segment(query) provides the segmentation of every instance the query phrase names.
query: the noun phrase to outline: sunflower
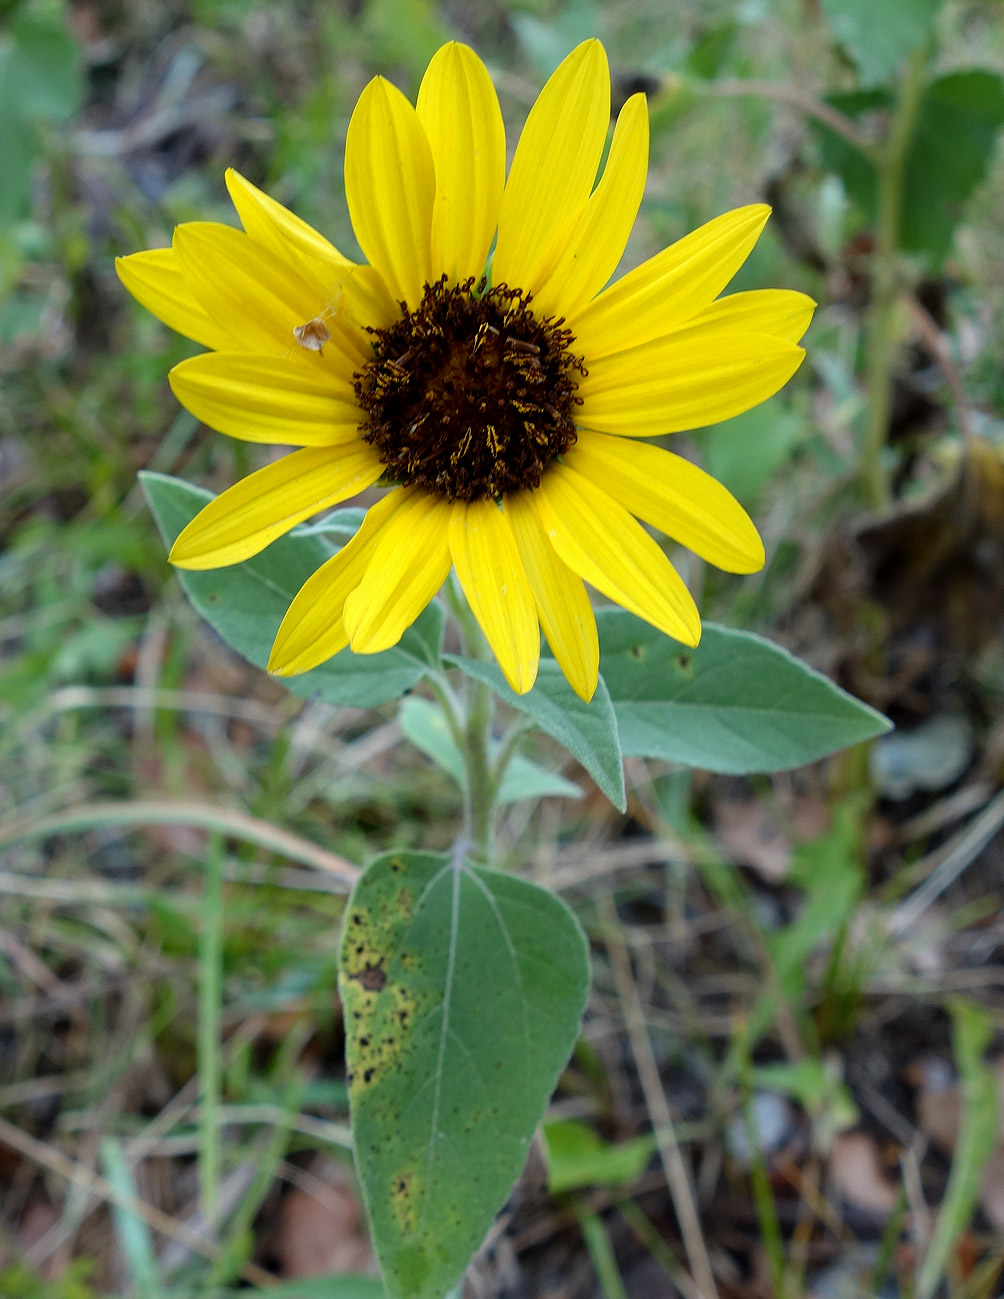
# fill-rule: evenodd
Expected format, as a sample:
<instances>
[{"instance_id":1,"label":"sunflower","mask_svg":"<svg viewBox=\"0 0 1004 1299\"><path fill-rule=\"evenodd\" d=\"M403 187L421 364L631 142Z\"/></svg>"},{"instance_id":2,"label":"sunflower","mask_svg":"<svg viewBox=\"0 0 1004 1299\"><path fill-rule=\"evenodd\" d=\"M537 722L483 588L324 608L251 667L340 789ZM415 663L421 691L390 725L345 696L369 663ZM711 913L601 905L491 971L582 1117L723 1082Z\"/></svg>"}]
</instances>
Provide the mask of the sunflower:
<instances>
[{"instance_id":1,"label":"sunflower","mask_svg":"<svg viewBox=\"0 0 1004 1299\"><path fill-rule=\"evenodd\" d=\"M687 646L697 644L702 626L692 596L644 522L726 571L749 574L763 567L764 547L747 513L723 486L688 460L642 439L722 421L767 399L789 379L805 355L798 345L815 305L802 293L767 289L718 297L754 247L770 209L757 203L720 215L605 288L621 257L642 198L649 156L645 96L631 96L618 116L602 174L596 179L610 118L610 71L600 42L580 44L552 74L529 114L506 177L506 141L498 99L484 63L463 43L444 45L429 64L415 105L380 76L361 92L345 141L345 187L351 224L368 264L353 264L316 231L232 170L225 181L244 230L200 221L178 227L171 248L137 253L116 263L123 283L156 317L211 350L180 363L169 374L174 395L200 420L230 437L297 448L218 495L178 536L169 557L181 569L206 569L242 562L303 521L377 484L390 489L368 511L356 536L311 576L292 602L275 639L268 670L281 676L304 672L339 652L374 653L394 646L453 571L506 678L519 694L533 687L542 630L574 691L589 700L597 686L597 629L585 583Z\"/></svg>"}]
</instances>

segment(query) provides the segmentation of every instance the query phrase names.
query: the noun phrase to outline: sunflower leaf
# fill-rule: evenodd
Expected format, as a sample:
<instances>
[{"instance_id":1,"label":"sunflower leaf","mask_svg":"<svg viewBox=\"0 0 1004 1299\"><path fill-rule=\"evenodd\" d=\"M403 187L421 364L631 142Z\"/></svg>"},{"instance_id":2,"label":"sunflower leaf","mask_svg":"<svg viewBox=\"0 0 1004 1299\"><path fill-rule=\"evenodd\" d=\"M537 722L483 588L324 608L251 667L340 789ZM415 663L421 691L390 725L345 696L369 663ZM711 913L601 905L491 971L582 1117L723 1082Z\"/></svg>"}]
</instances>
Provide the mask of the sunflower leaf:
<instances>
[{"instance_id":1,"label":"sunflower leaf","mask_svg":"<svg viewBox=\"0 0 1004 1299\"><path fill-rule=\"evenodd\" d=\"M526 694L518 695L510 688L497 665L456 655L445 655L443 661L445 665L459 668L468 675L488 685L510 707L530 717L537 725L564 745L589 773L614 805L623 812L627 806L617 722L607 689L601 676L592 700L587 704L574 693L557 663L551 658L542 658L534 687Z\"/></svg>"},{"instance_id":2,"label":"sunflower leaf","mask_svg":"<svg viewBox=\"0 0 1004 1299\"><path fill-rule=\"evenodd\" d=\"M907 56L929 40L941 0L885 0L877 6L872 0L823 0L823 10L834 36L847 49L858 68L864 85L875 85L894 75Z\"/></svg>"},{"instance_id":3,"label":"sunflower leaf","mask_svg":"<svg viewBox=\"0 0 1004 1299\"><path fill-rule=\"evenodd\" d=\"M967 203L987 172L998 132L1004 125L1004 79L988 69L974 68L950 72L925 86L904 169L902 216L899 243L905 251L925 255L933 265L940 265L951 250L955 228L964 216ZM822 142L823 168L839 175L864 225L873 226L877 211L877 173L869 160L824 124L812 123ZM828 97L827 103L853 118L891 108L892 97L888 89L880 88L845 92Z\"/></svg>"},{"instance_id":4,"label":"sunflower leaf","mask_svg":"<svg viewBox=\"0 0 1004 1299\"><path fill-rule=\"evenodd\" d=\"M631 614L619 609L597 610L602 672L613 702L624 754L663 759L718 772L737 774L791 769L881 734L892 725L880 713L857 700L786 651L757 635L705 623L699 648L685 648Z\"/></svg>"},{"instance_id":5,"label":"sunflower leaf","mask_svg":"<svg viewBox=\"0 0 1004 1299\"><path fill-rule=\"evenodd\" d=\"M460 1275L522 1168L532 1136L578 1034L589 983L588 948L574 914L555 896L528 881L467 865L461 857L399 852L376 859L360 876L349 901L339 960L339 987L345 1014L354 1152L389 1299L440 1299Z\"/></svg>"},{"instance_id":6,"label":"sunflower leaf","mask_svg":"<svg viewBox=\"0 0 1004 1299\"><path fill-rule=\"evenodd\" d=\"M257 666L264 668L277 629L300 585L337 550L321 534L310 529L287 535L244 563L209 571L179 571L179 579L191 603L228 645ZM439 659L443 622L442 608L433 602L395 648L375 655L356 655L346 650L309 672L283 680L296 695L321 699L331 704L371 707L396 699L414 686ZM146 472L139 476L159 528L168 546L213 495L170 475Z\"/></svg>"}]
</instances>

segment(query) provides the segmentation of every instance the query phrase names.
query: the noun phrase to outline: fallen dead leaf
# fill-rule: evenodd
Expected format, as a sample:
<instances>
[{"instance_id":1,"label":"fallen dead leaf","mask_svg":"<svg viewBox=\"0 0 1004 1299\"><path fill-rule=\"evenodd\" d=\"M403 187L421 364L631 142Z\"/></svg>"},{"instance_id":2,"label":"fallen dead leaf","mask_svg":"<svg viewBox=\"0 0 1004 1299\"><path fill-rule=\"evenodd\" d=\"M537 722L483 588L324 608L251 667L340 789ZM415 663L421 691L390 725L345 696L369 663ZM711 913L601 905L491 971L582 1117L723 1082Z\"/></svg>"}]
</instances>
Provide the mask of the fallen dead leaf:
<instances>
[{"instance_id":1,"label":"fallen dead leaf","mask_svg":"<svg viewBox=\"0 0 1004 1299\"><path fill-rule=\"evenodd\" d=\"M364 1227L362 1211L351 1173L342 1165L329 1159L317 1159L305 1170L302 1185L292 1187L284 1198L276 1245L280 1275L291 1279L336 1273L376 1273L376 1264Z\"/></svg>"},{"instance_id":2,"label":"fallen dead leaf","mask_svg":"<svg viewBox=\"0 0 1004 1299\"><path fill-rule=\"evenodd\" d=\"M751 867L770 883L779 883L786 878L790 868L794 843L815 838L825 832L829 820L828 806L821 796L803 795L786 800L787 805L775 813L765 801L756 798L722 802L716 806L713 836L721 850L731 861Z\"/></svg>"},{"instance_id":3,"label":"fallen dead leaf","mask_svg":"<svg viewBox=\"0 0 1004 1299\"><path fill-rule=\"evenodd\" d=\"M957 1083L952 1067L938 1057L914 1061L907 1070L907 1078L917 1089L915 1100L918 1127L942 1152L951 1155L958 1137L960 1118L960 1101Z\"/></svg>"},{"instance_id":4,"label":"fallen dead leaf","mask_svg":"<svg viewBox=\"0 0 1004 1299\"><path fill-rule=\"evenodd\" d=\"M986 1217L997 1232L1004 1232L1004 1147L999 1146L989 1158L984 1170L981 1188L981 1206Z\"/></svg>"},{"instance_id":5,"label":"fallen dead leaf","mask_svg":"<svg viewBox=\"0 0 1004 1299\"><path fill-rule=\"evenodd\" d=\"M878 1148L873 1138L865 1132L858 1131L837 1134L830 1149L829 1169L832 1186L846 1201L860 1210L882 1217L888 1216L896 1203L897 1190L884 1172Z\"/></svg>"}]
</instances>

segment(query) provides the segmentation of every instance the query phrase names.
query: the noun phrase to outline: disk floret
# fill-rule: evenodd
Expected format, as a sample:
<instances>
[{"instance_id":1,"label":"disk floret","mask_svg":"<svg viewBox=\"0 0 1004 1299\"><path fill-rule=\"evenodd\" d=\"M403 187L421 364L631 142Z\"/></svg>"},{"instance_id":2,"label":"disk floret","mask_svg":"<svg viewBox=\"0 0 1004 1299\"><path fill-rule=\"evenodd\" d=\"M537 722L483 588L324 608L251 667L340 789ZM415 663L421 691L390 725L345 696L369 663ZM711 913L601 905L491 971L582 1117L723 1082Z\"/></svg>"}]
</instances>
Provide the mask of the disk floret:
<instances>
[{"instance_id":1,"label":"disk floret","mask_svg":"<svg viewBox=\"0 0 1004 1299\"><path fill-rule=\"evenodd\" d=\"M471 279L452 287L445 276L426 286L421 302L413 311L401 303L402 318L387 328L370 330L375 356L355 377L355 390L364 415L361 436L378 450L389 480L422 488L450 500L495 499L513 491L536 488L547 465L575 442L576 375L585 376L581 358L570 350L575 339L561 318L536 318L531 308L531 296L504 284L488 287Z\"/></svg>"}]
</instances>

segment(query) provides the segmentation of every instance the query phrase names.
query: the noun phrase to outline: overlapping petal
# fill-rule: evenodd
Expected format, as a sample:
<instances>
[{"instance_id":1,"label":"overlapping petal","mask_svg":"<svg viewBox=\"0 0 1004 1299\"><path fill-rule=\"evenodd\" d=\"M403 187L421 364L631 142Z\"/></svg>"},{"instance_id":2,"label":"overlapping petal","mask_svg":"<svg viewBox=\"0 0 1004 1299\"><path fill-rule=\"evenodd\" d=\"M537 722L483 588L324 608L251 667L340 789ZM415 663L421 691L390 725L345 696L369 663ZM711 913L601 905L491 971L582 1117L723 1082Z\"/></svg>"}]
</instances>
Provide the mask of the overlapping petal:
<instances>
[{"instance_id":1,"label":"overlapping petal","mask_svg":"<svg viewBox=\"0 0 1004 1299\"><path fill-rule=\"evenodd\" d=\"M615 269L626 245L643 196L648 166L649 126L647 102L643 93L630 97L619 115L602 177L589 198L583 215L568 240L555 267L535 295L534 310L540 316L572 316L601 290Z\"/></svg>"},{"instance_id":2,"label":"overlapping petal","mask_svg":"<svg viewBox=\"0 0 1004 1299\"><path fill-rule=\"evenodd\" d=\"M755 204L725 213L690 233L621 278L580 311L569 315L569 324L575 336L576 349L591 360L642 345L673 330L710 305L737 272L753 248L771 212L765 204Z\"/></svg>"},{"instance_id":3,"label":"overlapping petal","mask_svg":"<svg viewBox=\"0 0 1004 1299\"><path fill-rule=\"evenodd\" d=\"M309 447L291 453L251 474L212 500L184 529L173 545L168 559L180 568L201 570L230 565L252 557L303 520L359 493L377 480L384 469L378 455L362 441L350 448Z\"/></svg>"},{"instance_id":4,"label":"overlapping petal","mask_svg":"<svg viewBox=\"0 0 1004 1299\"><path fill-rule=\"evenodd\" d=\"M700 617L689 591L661 549L627 510L589 480L562 464L551 465L531 499L548 539L564 563L603 594L672 637L694 647L700 641Z\"/></svg>"},{"instance_id":5,"label":"overlapping petal","mask_svg":"<svg viewBox=\"0 0 1004 1299\"><path fill-rule=\"evenodd\" d=\"M575 420L583 428L622 435L651 436L703 427L737 415L770 397L786 383L804 359L803 348L767 334L734 333L713 322L708 326L684 330L632 349L591 362L578 390L582 401Z\"/></svg>"},{"instance_id":6,"label":"overlapping petal","mask_svg":"<svg viewBox=\"0 0 1004 1299\"><path fill-rule=\"evenodd\" d=\"M296 357L283 358L228 351L205 353L184 361L173 368L168 377L176 397L196 418L220 432L246 441L298 446L328 446L358 440L360 412L352 385Z\"/></svg>"},{"instance_id":7,"label":"overlapping petal","mask_svg":"<svg viewBox=\"0 0 1004 1299\"><path fill-rule=\"evenodd\" d=\"M209 315L193 295L182 272L178 257L173 247L149 250L116 259L115 266L119 279L137 301L170 328L208 348L225 348L234 346L234 340L222 321Z\"/></svg>"},{"instance_id":8,"label":"overlapping petal","mask_svg":"<svg viewBox=\"0 0 1004 1299\"><path fill-rule=\"evenodd\" d=\"M629 511L724 571L743 573L759 572L765 561L764 548L758 532L745 510L724 486L693 463L680 456L647 443L584 431L565 458L567 465L605 491Z\"/></svg>"},{"instance_id":9,"label":"overlapping petal","mask_svg":"<svg viewBox=\"0 0 1004 1299\"><path fill-rule=\"evenodd\" d=\"M451 564L448 536L450 506L445 500L432 498L420 491L401 503L384 525L360 585L346 601L343 615L352 650L358 653L372 653L392 647L427 605L448 575Z\"/></svg>"},{"instance_id":10,"label":"overlapping petal","mask_svg":"<svg viewBox=\"0 0 1004 1299\"><path fill-rule=\"evenodd\" d=\"M774 336L794 344L799 342L810 324L816 305L815 301L805 293L789 290L765 289L740 292L720 298L690 321L684 329L695 329L715 325L734 331L746 331Z\"/></svg>"},{"instance_id":11,"label":"overlapping petal","mask_svg":"<svg viewBox=\"0 0 1004 1299\"><path fill-rule=\"evenodd\" d=\"M452 284L481 276L496 229L505 179L505 131L497 95L485 66L470 47L453 41L440 49L431 61L422 82L417 101L417 113L429 142L434 164L436 186L431 229L431 263L437 275L445 273Z\"/></svg>"},{"instance_id":12,"label":"overlapping petal","mask_svg":"<svg viewBox=\"0 0 1004 1299\"><path fill-rule=\"evenodd\" d=\"M509 519L492 499L468 502L457 501L452 505L449 532L450 553L461 588L507 680L517 694L524 694L533 686L538 670L540 637L534 596L526 576Z\"/></svg>"},{"instance_id":13,"label":"overlapping petal","mask_svg":"<svg viewBox=\"0 0 1004 1299\"><path fill-rule=\"evenodd\" d=\"M348 379L364 357L365 337L357 326L348 326L336 313L336 302L319 286L308 283L293 266L236 229L216 223L194 222L177 227L173 245L188 287L210 318L226 320L236 342L248 351L283 357L299 351L310 364L325 367ZM330 334L330 342L321 353L298 348L294 329L314 319L322 320Z\"/></svg>"},{"instance_id":14,"label":"overlapping petal","mask_svg":"<svg viewBox=\"0 0 1004 1299\"><path fill-rule=\"evenodd\" d=\"M344 624L343 612L346 599L359 585L372 556L381 527L408 498L412 489L396 489L369 508L358 531L350 541L310 577L295 596L277 632L268 663L268 671L281 676L293 675L310 670L347 647L350 640Z\"/></svg>"},{"instance_id":15,"label":"overlapping petal","mask_svg":"<svg viewBox=\"0 0 1004 1299\"><path fill-rule=\"evenodd\" d=\"M541 627L554 656L575 692L587 702L592 698L598 681L599 649L596 621L583 581L561 560L548 540L528 491L506 497L505 507L518 547L524 570L535 599Z\"/></svg>"},{"instance_id":16,"label":"overlapping petal","mask_svg":"<svg viewBox=\"0 0 1004 1299\"><path fill-rule=\"evenodd\" d=\"M257 242L282 258L293 257L300 265L301 272L308 278L313 277L330 286L341 281L355 265L340 253L330 242L306 222L252 184L232 167L224 173L227 189L246 233Z\"/></svg>"},{"instance_id":17,"label":"overlapping petal","mask_svg":"<svg viewBox=\"0 0 1004 1299\"><path fill-rule=\"evenodd\" d=\"M431 257L431 233L436 184L431 150L415 109L399 89L379 76L366 85L350 118L345 145L345 177L346 197L353 228L368 261L381 273L393 297L414 308L422 297L424 285L436 278Z\"/></svg>"},{"instance_id":18,"label":"overlapping petal","mask_svg":"<svg viewBox=\"0 0 1004 1299\"><path fill-rule=\"evenodd\" d=\"M600 42L594 39L581 43L555 70L529 113L514 156L501 205L497 242L492 269L493 281L533 292L543 285L557 263L567 241L580 220L592 189L607 133L610 109L610 82L606 55Z\"/></svg>"},{"instance_id":19,"label":"overlapping petal","mask_svg":"<svg viewBox=\"0 0 1004 1299\"><path fill-rule=\"evenodd\" d=\"M325 319L346 315L349 322L359 326L385 326L398 315L398 306L375 267L354 264L314 228L259 189L232 168L227 170L225 178L229 194L246 233L256 242L283 260L290 261L305 280L321 289L327 306Z\"/></svg>"}]
</instances>

